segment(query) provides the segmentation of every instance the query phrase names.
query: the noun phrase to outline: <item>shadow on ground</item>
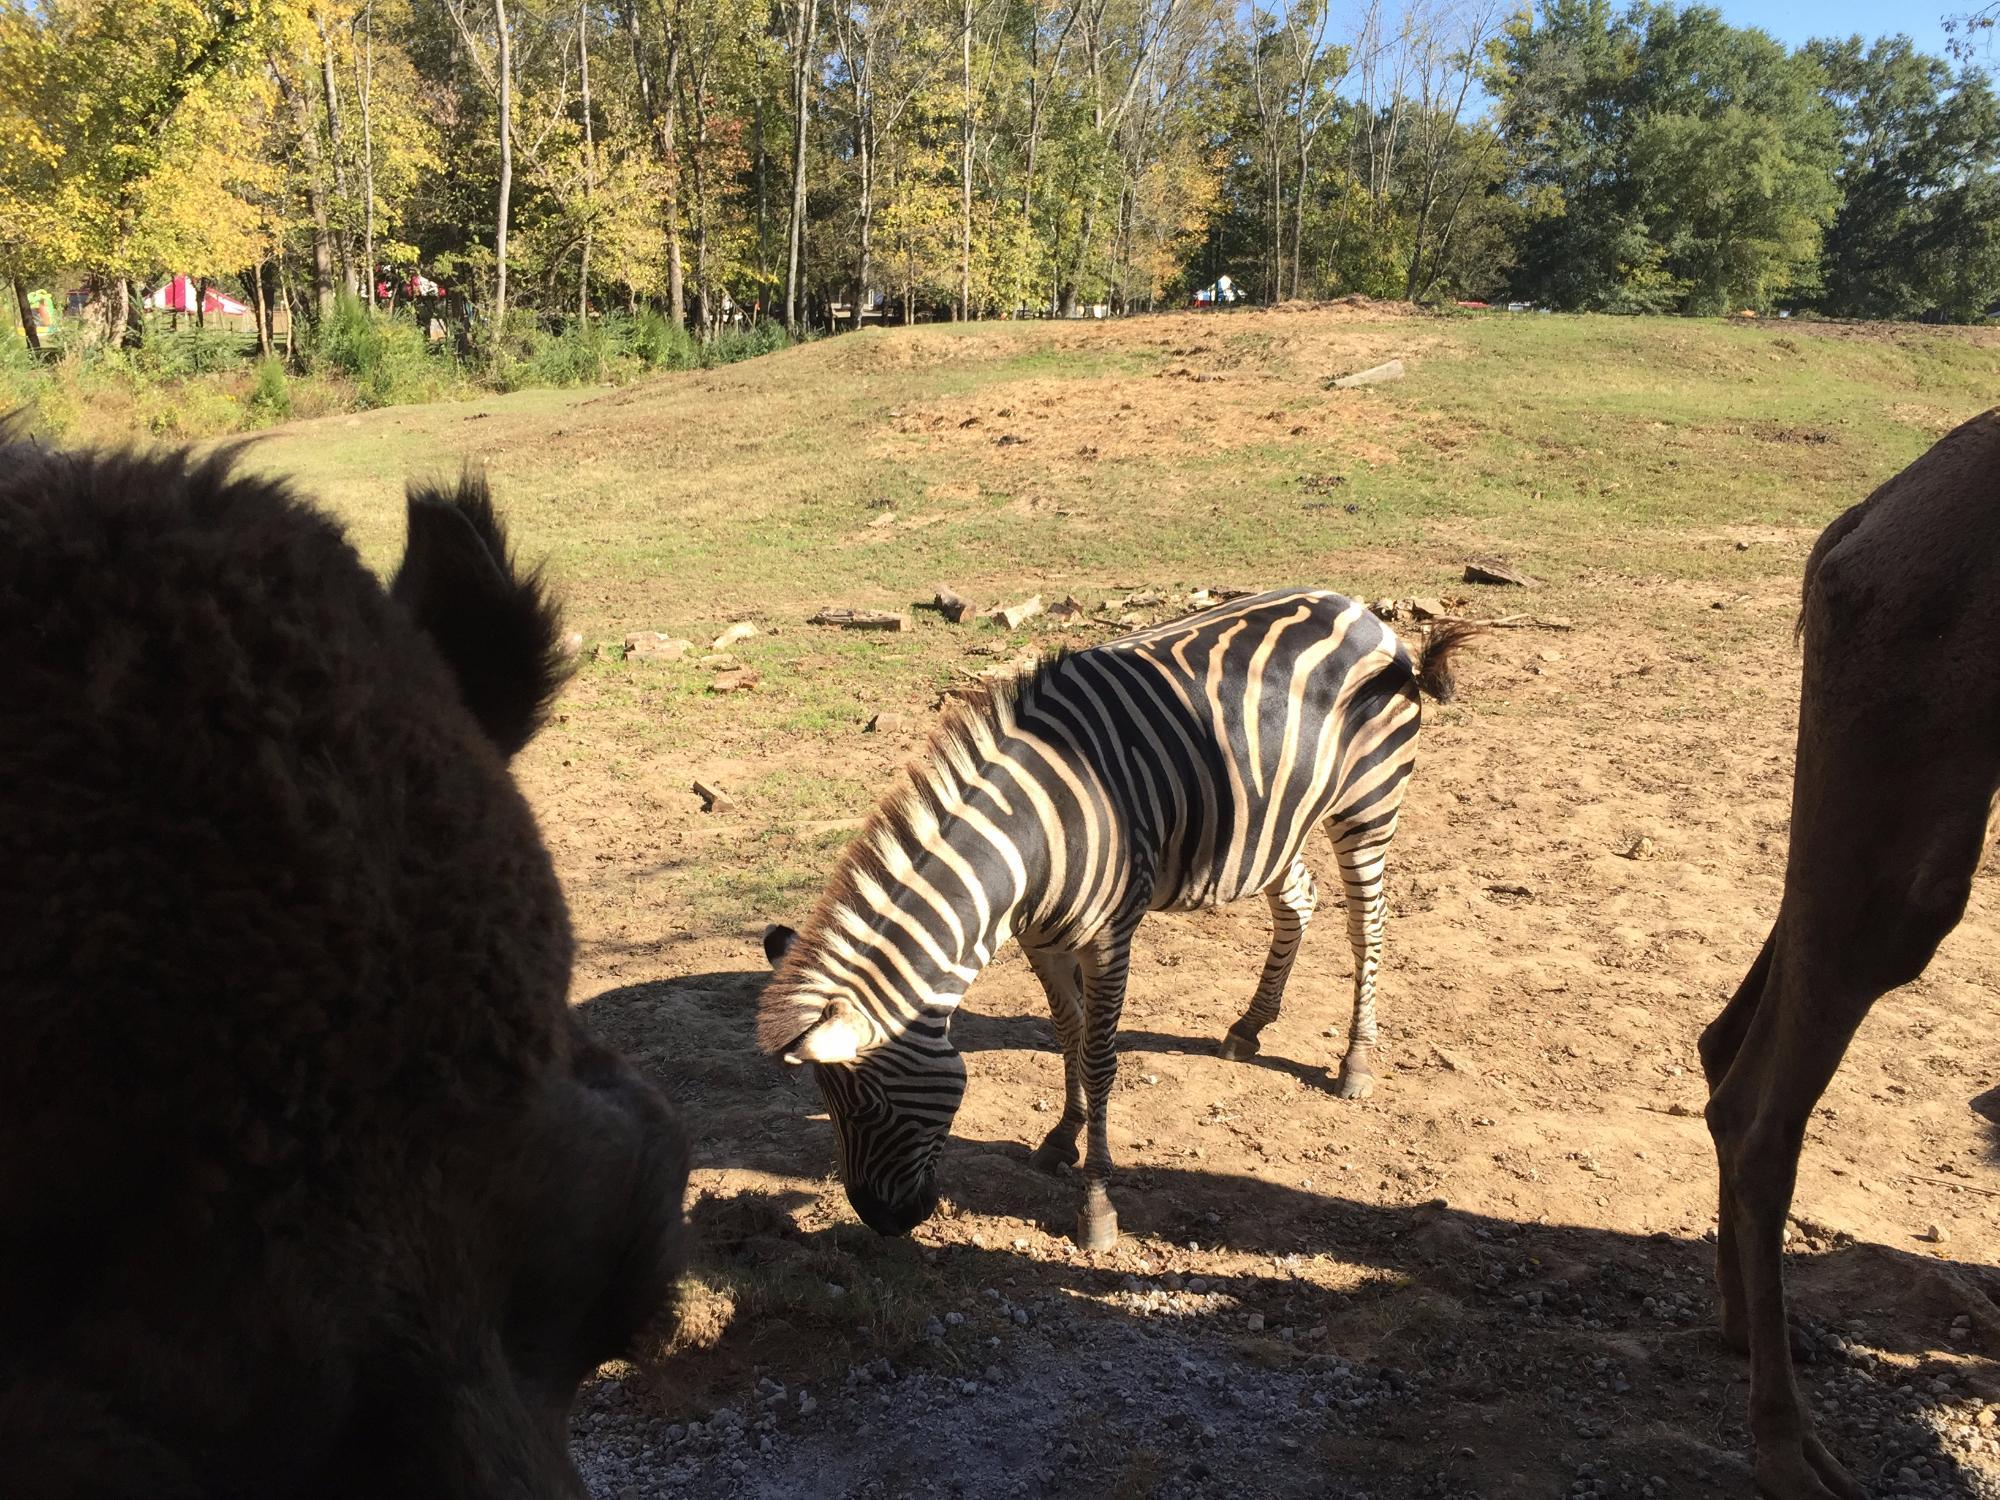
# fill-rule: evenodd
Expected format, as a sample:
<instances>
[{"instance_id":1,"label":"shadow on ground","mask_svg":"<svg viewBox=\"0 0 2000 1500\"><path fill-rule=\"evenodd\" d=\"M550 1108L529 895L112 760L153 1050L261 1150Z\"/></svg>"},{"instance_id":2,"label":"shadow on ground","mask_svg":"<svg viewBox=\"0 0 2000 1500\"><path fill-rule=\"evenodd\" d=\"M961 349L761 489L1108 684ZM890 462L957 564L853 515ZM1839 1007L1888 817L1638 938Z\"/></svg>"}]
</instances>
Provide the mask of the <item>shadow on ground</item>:
<instances>
[{"instance_id":1,"label":"shadow on ground","mask_svg":"<svg viewBox=\"0 0 2000 1500\"><path fill-rule=\"evenodd\" d=\"M1257 1454L1259 1494L1488 1495L1587 1493L1747 1495L1744 1367L1712 1330L1708 1243L1690 1237L1520 1222L1431 1203L1374 1202L1137 1154L1117 1179L1124 1242L1108 1255L1083 1255L1067 1241L1077 1184L1030 1167L1027 1152L1047 1118L1024 1115L1019 1139L953 1138L940 1169L946 1204L912 1240L883 1241L856 1224L830 1184L832 1139L810 1082L756 1054L749 1043L761 968L613 989L580 1007L589 1024L676 1093L696 1141L698 1274L684 1347L647 1386L662 1418L697 1416L741 1397L758 1379L836 1387L879 1361L955 1383L966 1371L1103 1366L1111 1428L1081 1451L1067 1415L1008 1461L1031 1466L1039 1492L1211 1493L1217 1454L1195 1437L1237 1417L1285 1435ZM1960 1460L1983 1406L2000 1398L2000 1290L1988 1271L1833 1237L1795 1242L1788 1269L1813 1356L1801 1373L1832 1445L1878 1494L1989 1495L1989 1480ZM1045 1019L961 1016L954 1034L968 1052L1051 1048ZM1216 1038L1134 1033L1120 1038L1127 1052L1214 1054ZM1264 1054L1254 1062L1323 1087L1325 1072ZM1195 1368L1210 1373L1197 1401L1174 1403ZM1144 1413L1189 1437L1180 1446L1145 1431ZM907 1486L825 1492L929 1494L915 1478ZM1366 1478L1366 1488L1326 1488L1327 1474ZM747 1494L794 1491L745 1481Z\"/></svg>"}]
</instances>

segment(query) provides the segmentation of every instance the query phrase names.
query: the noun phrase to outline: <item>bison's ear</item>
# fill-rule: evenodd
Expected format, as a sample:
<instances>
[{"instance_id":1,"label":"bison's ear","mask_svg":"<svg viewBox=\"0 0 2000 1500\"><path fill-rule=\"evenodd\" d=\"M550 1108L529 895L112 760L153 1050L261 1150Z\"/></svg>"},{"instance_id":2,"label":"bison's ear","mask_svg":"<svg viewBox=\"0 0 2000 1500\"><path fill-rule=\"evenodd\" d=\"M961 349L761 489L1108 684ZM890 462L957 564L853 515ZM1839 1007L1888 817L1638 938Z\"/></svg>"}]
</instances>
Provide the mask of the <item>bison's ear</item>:
<instances>
[{"instance_id":1,"label":"bison's ear","mask_svg":"<svg viewBox=\"0 0 2000 1500\"><path fill-rule=\"evenodd\" d=\"M781 963L795 941L798 934L792 927L779 924L770 924L764 930L762 941L763 950L768 962L775 968Z\"/></svg>"},{"instance_id":2,"label":"bison's ear","mask_svg":"<svg viewBox=\"0 0 2000 1500\"><path fill-rule=\"evenodd\" d=\"M827 1064L849 1063L855 1060L862 1044L870 1035L870 1026L852 1002L843 997L828 1002L817 1021L783 1050L783 1061L795 1066L808 1062Z\"/></svg>"},{"instance_id":3,"label":"bison's ear","mask_svg":"<svg viewBox=\"0 0 2000 1500\"><path fill-rule=\"evenodd\" d=\"M532 739L565 675L558 613L537 571L519 574L508 552L506 537L483 479L469 474L451 488L412 484L408 493L408 537L405 555L390 588L391 595L438 647L457 680L463 700L489 739L508 757Z\"/></svg>"}]
</instances>

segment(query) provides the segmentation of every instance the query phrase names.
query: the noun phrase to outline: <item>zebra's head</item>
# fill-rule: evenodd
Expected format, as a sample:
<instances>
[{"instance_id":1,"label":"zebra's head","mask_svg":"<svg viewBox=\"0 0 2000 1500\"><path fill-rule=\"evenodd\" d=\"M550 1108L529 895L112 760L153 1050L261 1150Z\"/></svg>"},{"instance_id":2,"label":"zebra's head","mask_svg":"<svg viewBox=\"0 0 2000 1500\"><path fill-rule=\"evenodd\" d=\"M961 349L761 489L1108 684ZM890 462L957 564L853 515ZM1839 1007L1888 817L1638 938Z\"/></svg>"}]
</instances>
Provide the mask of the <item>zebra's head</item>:
<instances>
[{"instance_id":1,"label":"zebra's head","mask_svg":"<svg viewBox=\"0 0 2000 1500\"><path fill-rule=\"evenodd\" d=\"M921 1015L892 1035L873 1016L863 997L818 986L806 990L784 982L795 966L772 983L759 1010L760 1044L792 1066L811 1066L833 1125L839 1168L849 1201L865 1224L883 1235L903 1235L930 1216L937 1206L937 1161L965 1090L965 1065L948 1037L948 1015ZM773 927L764 936L766 955L780 965L795 936L791 929Z\"/></svg>"}]
</instances>

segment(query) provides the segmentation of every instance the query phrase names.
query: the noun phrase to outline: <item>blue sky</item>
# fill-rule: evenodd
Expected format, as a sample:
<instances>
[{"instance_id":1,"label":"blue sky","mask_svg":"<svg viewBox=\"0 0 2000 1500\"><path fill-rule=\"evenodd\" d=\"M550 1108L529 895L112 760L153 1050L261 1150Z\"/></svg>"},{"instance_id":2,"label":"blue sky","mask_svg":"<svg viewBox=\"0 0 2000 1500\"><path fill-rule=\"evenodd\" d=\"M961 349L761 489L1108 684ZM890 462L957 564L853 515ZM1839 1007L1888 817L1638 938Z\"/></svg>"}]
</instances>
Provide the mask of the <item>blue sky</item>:
<instances>
[{"instance_id":1,"label":"blue sky","mask_svg":"<svg viewBox=\"0 0 2000 1500\"><path fill-rule=\"evenodd\" d=\"M1948 42L1942 24L1943 16L1954 8L1953 0L1908 0L1892 5L1879 0L1746 0L1710 0L1732 24L1760 28L1793 47L1818 36L1841 37L1858 33L1869 39L1888 34L1908 34L1921 51L1943 56ZM1979 0L1959 0L1956 8L1972 10Z\"/></svg>"}]
</instances>

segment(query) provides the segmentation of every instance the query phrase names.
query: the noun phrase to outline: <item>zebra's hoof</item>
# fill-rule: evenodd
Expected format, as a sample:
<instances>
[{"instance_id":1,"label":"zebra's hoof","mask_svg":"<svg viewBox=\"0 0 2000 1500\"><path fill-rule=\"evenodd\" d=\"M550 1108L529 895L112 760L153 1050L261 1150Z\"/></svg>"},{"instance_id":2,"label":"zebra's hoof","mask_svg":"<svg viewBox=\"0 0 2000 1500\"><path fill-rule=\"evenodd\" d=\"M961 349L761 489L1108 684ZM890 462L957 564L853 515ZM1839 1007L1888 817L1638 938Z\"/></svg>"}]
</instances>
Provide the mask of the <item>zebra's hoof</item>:
<instances>
[{"instance_id":1,"label":"zebra's hoof","mask_svg":"<svg viewBox=\"0 0 2000 1500\"><path fill-rule=\"evenodd\" d=\"M1101 1252L1114 1248L1119 1238L1119 1228L1116 1212L1106 1207L1093 1213L1087 1206L1079 1215L1075 1238L1079 1247L1086 1251Z\"/></svg>"},{"instance_id":2,"label":"zebra's hoof","mask_svg":"<svg viewBox=\"0 0 2000 1500\"><path fill-rule=\"evenodd\" d=\"M1334 1091L1337 1097L1348 1100L1361 1100L1372 1096L1375 1086L1375 1077L1365 1064L1358 1065L1351 1062L1343 1064Z\"/></svg>"},{"instance_id":3,"label":"zebra's hoof","mask_svg":"<svg viewBox=\"0 0 2000 1500\"><path fill-rule=\"evenodd\" d=\"M1080 1154L1075 1140L1059 1140L1052 1137L1044 1140L1030 1155L1030 1163L1036 1168L1051 1174L1058 1174L1065 1168L1075 1165Z\"/></svg>"},{"instance_id":4,"label":"zebra's hoof","mask_svg":"<svg viewBox=\"0 0 2000 1500\"><path fill-rule=\"evenodd\" d=\"M1245 1035L1231 1028L1225 1035L1221 1043L1221 1055L1223 1059L1231 1061L1241 1061L1256 1055L1260 1050L1260 1043L1257 1037Z\"/></svg>"}]
</instances>

